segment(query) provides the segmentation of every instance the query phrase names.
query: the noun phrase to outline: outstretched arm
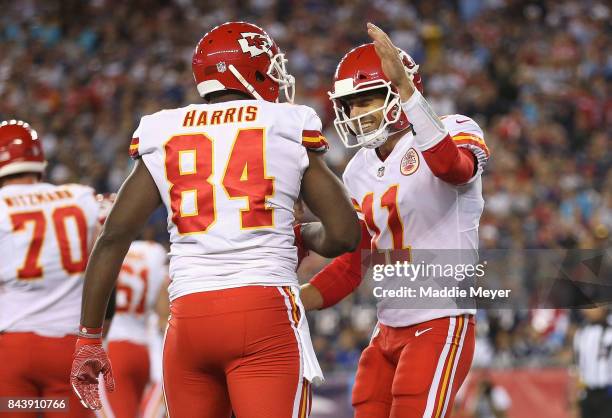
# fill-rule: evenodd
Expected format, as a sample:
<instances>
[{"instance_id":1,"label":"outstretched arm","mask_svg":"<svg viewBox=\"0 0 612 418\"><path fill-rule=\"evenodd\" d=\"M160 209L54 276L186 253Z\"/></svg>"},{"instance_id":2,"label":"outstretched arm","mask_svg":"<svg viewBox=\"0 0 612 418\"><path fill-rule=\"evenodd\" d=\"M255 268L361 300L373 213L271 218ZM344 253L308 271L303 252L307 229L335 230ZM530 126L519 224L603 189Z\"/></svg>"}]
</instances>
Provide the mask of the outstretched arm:
<instances>
[{"instance_id":1,"label":"outstretched arm","mask_svg":"<svg viewBox=\"0 0 612 418\"><path fill-rule=\"evenodd\" d=\"M341 182L329 169L321 156L313 152L308 152L309 166L303 176L301 193L305 202L313 213L321 222L305 224L301 228L301 237L305 247L325 257L334 257L348 251L353 251L360 243L360 228L358 218Z\"/></svg>"}]
</instances>

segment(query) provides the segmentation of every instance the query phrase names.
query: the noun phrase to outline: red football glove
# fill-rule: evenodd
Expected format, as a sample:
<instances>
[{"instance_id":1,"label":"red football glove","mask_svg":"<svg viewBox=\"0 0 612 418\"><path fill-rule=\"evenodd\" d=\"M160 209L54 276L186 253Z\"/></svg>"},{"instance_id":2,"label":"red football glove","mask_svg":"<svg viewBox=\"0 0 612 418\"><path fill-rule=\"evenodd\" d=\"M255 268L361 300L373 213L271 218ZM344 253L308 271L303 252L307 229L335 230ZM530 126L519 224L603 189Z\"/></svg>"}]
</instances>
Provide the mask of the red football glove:
<instances>
[{"instance_id":1,"label":"red football glove","mask_svg":"<svg viewBox=\"0 0 612 418\"><path fill-rule=\"evenodd\" d=\"M115 385L110 362L106 353L102 345L101 335L101 331L92 333L90 328L85 335L90 335L89 337L81 334L76 343L70 379L74 391L80 400L84 407L98 411L102 407L99 394L98 379L100 372L104 378L105 387L108 392L114 391ZM95 338L90 336L95 334Z\"/></svg>"}]
</instances>

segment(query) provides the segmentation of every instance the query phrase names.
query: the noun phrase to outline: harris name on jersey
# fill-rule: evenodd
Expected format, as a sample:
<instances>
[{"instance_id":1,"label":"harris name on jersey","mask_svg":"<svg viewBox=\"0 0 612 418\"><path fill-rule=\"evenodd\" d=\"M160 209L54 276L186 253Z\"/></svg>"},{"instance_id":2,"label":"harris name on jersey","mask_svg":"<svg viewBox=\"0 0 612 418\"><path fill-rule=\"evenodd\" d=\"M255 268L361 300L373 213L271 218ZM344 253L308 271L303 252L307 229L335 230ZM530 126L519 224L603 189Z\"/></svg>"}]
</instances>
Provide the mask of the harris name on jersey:
<instances>
[{"instance_id":1,"label":"harris name on jersey","mask_svg":"<svg viewBox=\"0 0 612 418\"><path fill-rule=\"evenodd\" d=\"M202 110L191 110L185 113L182 127L189 127L213 125L232 123L251 122L256 120L259 108L256 106L250 105L248 106L233 106L212 111Z\"/></svg>"}]
</instances>

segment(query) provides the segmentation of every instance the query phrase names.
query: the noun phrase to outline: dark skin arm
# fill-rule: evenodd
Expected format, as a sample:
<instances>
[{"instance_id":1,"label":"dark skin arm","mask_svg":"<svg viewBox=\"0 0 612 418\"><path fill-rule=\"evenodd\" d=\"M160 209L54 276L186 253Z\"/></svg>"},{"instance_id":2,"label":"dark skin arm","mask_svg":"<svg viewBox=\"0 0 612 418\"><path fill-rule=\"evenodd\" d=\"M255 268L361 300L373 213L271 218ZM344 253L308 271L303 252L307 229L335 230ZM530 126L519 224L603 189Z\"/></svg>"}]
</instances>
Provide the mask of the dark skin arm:
<instances>
[{"instance_id":1,"label":"dark skin arm","mask_svg":"<svg viewBox=\"0 0 612 418\"><path fill-rule=\"evenodd\" d=\"M321 155L308 151L309 166L303 176L301 193L304 201L313 213L321 222L306 224L302 226L301 233L304 246L325 257L335 257L345 252L353 251L359 244L361 236L361 228L355 211L340 180L328 168Z\"/></svg>"},{"instance_id":2,"label":"dark skin arm","mask_svg":"<svg viewBox=\"0 0 612 418\"><path fill-rule=\"evenodd\" d=\"M107 305L125 256L132 242L137 236L154 210L161 204L161 199L153 179L142 161L138 160L134 169L121 188L100 235L95 244L86 268L82 302L81 325L93 328L97 328L102 326Z\"/></svg>"},{"instance_id":3,"label":"dark skin arm","mask_svg":"<svg viewBox=\"0 0 612 418\"><path fill-rule=\"evenodd\" d=\"M114 317L116 310L116 287L114 287L109 298L109 302L108 302L104 320L103 327L103 339L107 336L111 326L113 317Z\"/></svg>"},{"instance_id":4,"label":"dark skin arm","mask_svg":"<svg viewBox=\"0 0 612 418\"><path fill-rule=\"evenodd\" d=\"M158 323L159 329L163 332L167 324L170 313L169 298L167 283L164 283L160 289L160 293L157 300L155 309L158 316Z\"/></svg>"}]
</instances>

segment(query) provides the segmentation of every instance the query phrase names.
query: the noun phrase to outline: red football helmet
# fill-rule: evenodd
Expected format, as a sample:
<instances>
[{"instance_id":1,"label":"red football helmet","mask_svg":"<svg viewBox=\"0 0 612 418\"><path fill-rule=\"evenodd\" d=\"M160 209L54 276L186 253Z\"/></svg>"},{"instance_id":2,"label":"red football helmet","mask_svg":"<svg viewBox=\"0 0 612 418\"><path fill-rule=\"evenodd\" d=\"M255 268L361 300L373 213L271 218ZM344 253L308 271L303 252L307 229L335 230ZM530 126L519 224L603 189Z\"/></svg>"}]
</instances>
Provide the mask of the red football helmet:
<instances>
[{"instance_id":1,"label":"red football helmet","mask_svg":"<svg viewBox=\"0 0 612 418\"><path fill-rule=\"evenodd\" d=\"M0 177L21 173L31 172L42 173L46 166L42 145L38 139L36 131L31 128L28 123L16 120L4 121L0 123Z\"/></svg>"},{"instance_id":2,"label":"red football helmet","mask_svg":"<svg viewBox=\"0 0 612 418\"><path fill-rule=\"evenodd\" d=\"M214 28L202 37L193 53L192 68L199 94L203 97L213 92L227 90L235 90L243 92L257 99L273 102L277 102L279 97L279 89L283 89L287 101L293 103L295 79L286 70L286 59L276 44L263 29L255 25L244 22L229 22Z\"/></svg>"},{"instance_id":3,"label":"red football helmet","mask_svg":"<svg viewBox=\"0 0 612 418\"><path fill-rule=\"evenodd\" d=\"M375 148L383 144L390 133L401 131L410 125L401 108L399 93L384 74L380 60L377 54L373 42L354 48L343 57L338 66L335 73L333 90L328 93L333 104L336 115L334 125L344 145L349 148L360 146ZM343 99L348 96L379 89L385 89L387 93L384 104L380 107L365 114L351 118L347 104ZM419 67L407 53L398 48L403 63L407 74L421 94L423 90L421 78L418 72ZM379 127L375 131L364 133L361 121L364 116L383 110L384 116ZM354 137L354 141L349 140Z\"/></svg>"}]
</instances>

